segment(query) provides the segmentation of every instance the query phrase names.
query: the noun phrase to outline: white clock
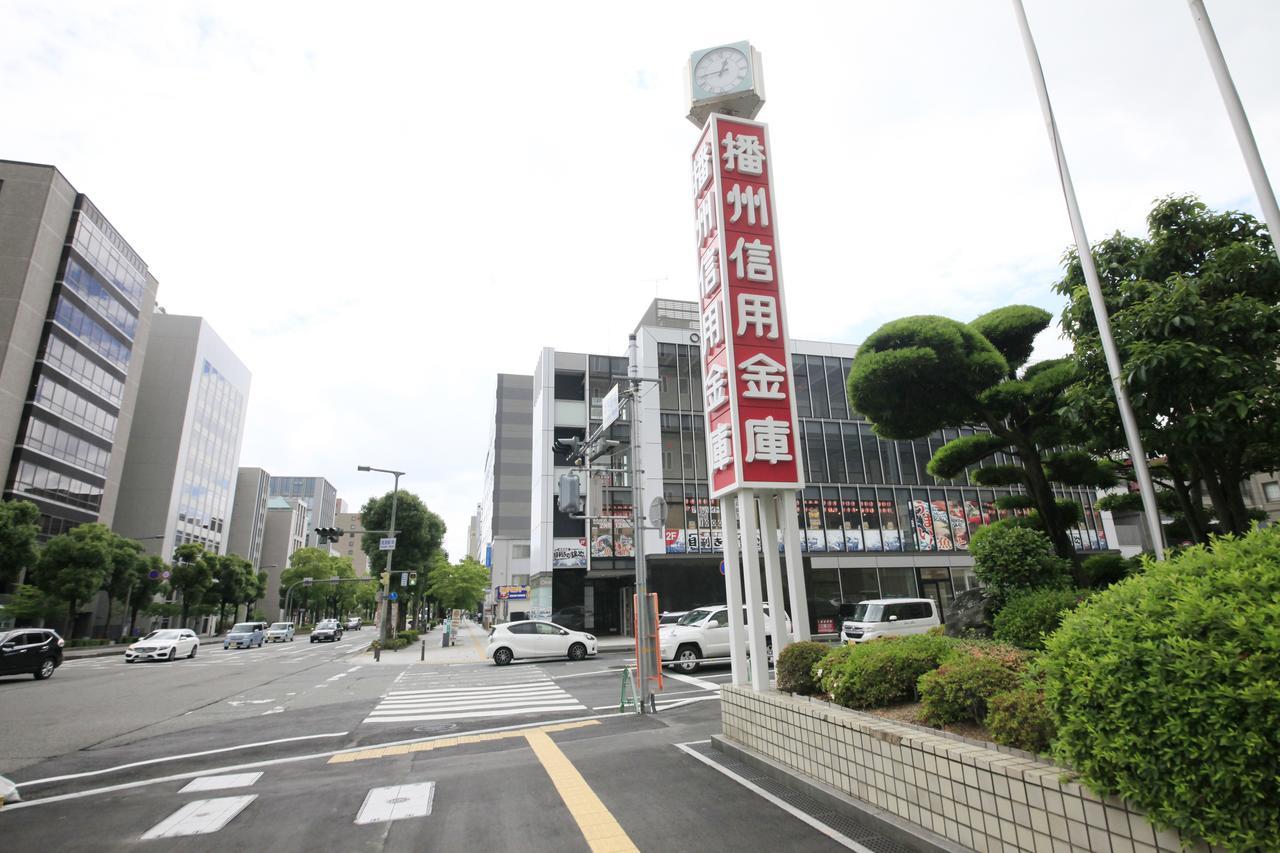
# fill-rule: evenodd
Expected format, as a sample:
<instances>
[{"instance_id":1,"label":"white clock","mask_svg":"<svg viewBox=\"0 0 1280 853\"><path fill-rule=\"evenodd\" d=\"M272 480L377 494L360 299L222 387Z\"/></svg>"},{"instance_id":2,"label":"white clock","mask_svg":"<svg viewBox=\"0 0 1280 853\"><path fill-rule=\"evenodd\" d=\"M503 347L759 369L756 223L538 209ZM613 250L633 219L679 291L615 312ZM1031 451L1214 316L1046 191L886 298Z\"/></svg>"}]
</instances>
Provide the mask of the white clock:
<instances>
[{"instance_id":1,"label":"white clock","mask_svg":"<svg viewBox=\"0 0 1280 853\"><path fill-rule=\"evenodd\" d=\"M699 88L713 95L725 94L738 88L747 78L750 68L750 60L740 49L730 46L715 49L705 54L696 64L693 71L694 78Z\"/></svg>"}]
</instances>

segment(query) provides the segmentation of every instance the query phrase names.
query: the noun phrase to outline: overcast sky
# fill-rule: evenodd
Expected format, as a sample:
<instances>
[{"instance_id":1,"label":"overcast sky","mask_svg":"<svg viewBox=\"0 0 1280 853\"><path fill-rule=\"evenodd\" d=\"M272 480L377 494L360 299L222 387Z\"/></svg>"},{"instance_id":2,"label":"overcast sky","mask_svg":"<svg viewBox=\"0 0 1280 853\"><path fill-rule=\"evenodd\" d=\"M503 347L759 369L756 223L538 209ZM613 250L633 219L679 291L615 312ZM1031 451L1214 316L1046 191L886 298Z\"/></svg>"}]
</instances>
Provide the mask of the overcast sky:
<instances>
[{"instance_id":1,"label":"overcast sky","mask_svg":"<svg viewBox=\"0 0 1280 853\"><path fill-rule=\"evenodd\" d=\"M241 462L278 474L327 476L352 507L390 487L388 476L356 473L357 463L406 470L403 483L446 519L450 554L462 556L468 517L479 499L496 372L532 373L540 347L623 354L627 335L652 297L696 298L693 223L687 166L697 131L686 119L683 68L693 49L748 38L764 53L778 226L794 336L856 343L881 323L907 314L936 313L964 320L1013 301L1062 308L1050 289L1071 234L1012 9L1007 0L810 3L536 3L0 2L0 157L54 164L106 214L152 267L168 312L203 315L251 368L253 383ZM1197 193L1212 206L1259 211L1185 0L1026 0L1089 234L1095 241L1118 229L1139 234L1153 199L1168 193ZM1271 0L1212 0L1207 4L1267 165L1280 173L1280 4ZM1039 354L1061 354L1064 344L1045 335Z\"/></svg>"}]
</instances>

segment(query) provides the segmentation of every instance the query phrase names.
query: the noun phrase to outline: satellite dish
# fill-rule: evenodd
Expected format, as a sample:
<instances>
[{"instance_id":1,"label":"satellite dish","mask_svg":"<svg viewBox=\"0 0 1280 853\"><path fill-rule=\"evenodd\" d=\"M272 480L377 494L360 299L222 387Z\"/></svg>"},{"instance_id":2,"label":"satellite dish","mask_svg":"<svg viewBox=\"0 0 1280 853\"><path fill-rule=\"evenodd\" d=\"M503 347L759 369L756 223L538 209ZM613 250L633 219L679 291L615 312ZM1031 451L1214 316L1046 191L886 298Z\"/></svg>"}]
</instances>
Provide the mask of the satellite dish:
<instances>
[{"instance_id":1,"label":"satellite dish","mask_svg":"<svg viewBox=\"0 0 1280 853\"><path fill-rule=\"evenodd\" d=\"M648 524L654 528L664 528L667 515L667 502L661 497L655 497L650 504L647 517Z\"/></svg>"}]
</instances>

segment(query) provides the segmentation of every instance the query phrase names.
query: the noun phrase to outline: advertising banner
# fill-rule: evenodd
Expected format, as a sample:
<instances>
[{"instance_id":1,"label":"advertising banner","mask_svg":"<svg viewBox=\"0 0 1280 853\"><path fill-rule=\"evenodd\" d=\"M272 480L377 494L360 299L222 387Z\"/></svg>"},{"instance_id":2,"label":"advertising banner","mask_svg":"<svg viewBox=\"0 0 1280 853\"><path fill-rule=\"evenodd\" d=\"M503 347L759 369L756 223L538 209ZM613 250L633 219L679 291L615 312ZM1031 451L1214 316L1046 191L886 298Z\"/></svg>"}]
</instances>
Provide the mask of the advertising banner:
<instances>
[{"instance_id":1,"label":"advertising banner","mask_svg":"<svg viewBox=\"0 0 1280 853\"><path fill-rule=\"evenodd\" d=\"M771 146L765 124L712 114L692 155L692 176L701 317L706 436L712 499L746 488L793 489L803 487L784 296L773 202Z\"/></svg>"},{"instance_id":2,"label":"advertising banner","mask_svg":"<svg viewBox=\"0 0 1280 853\"><path fill-rule=\"evenodd\" d=\"M498 598L508 600L527 600L529 595L527 586L498 586Z\"/></svg>"},{"instance_id":3,"label":"advertising banner","mask_svg":"<svg viewBox=\"0 0 1280 853\"><path fill-rule=\"evenodd\" d=\"M587 568L587 544L585 539L579 538L562 538L553 540L552 569L569 568Z\"/></svg>"}]
</instances>

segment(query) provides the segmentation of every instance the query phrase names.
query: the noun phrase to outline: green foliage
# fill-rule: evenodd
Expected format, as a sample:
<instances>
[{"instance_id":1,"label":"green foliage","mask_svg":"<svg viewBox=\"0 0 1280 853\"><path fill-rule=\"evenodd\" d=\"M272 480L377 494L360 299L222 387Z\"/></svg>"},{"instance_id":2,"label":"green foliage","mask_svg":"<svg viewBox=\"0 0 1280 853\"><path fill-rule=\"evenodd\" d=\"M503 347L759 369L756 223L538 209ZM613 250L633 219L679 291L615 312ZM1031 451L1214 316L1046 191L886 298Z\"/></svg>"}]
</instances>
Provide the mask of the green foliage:
<instances>
[{"instance_id":1,"label":"green foliage","mask_svg":"<svg viewBox=\"0 0 1280 853\"><path fill-rule=\"evenodd\" d=\"M1054 555L1053 547L1041 532L1014 525L996 524L981 527L970 537L970 550L974 559L975 574L997 599L1004 600L1017 591L1038 587L1061 588L1069 584L1070 568L1068 562Z\"/></svg>"},{"instance_id":2,"label":"green foliage","mask_svg":"<svg viewBox=\"0 0 1280 853\"><path fill-rule=\"evenodd\" d=\"M398 632L397 637L406 641L406 644L413 644L419 641L420 636L420 632L413 630L405 630Z\"/></svg>"},{"instance_id":3,"label":"green foliage","mask_svg":"<svg viewBox=\"0 0 1280 853\"><path fill-rule=\"evenodd\" d=\"M997 641L1030 650L1044 649L1044 638L1057 629L1066 613L1078 606L1088 595L1087 591L1039 588L1020 591L1011 595L994 617L993 624L993 636Z\"/></svg>"},{"instance_id":4,"label":"green foliage","mask_svg":"<svg viewBox=\"0 0 1280 853\"><path fill-rule=\"evenodd\" d=\"M1010 494L1008 495L1002 495L996 498L995 503L996 508L1004 510L1011 510L1033 508L1034 502L1031 498L1023 494Z\"/></svg>"},{"instance_id":5,"label":"green foliage","mask_svg":"<svg viewBox=\"0 0 1280 853\"><path fill-rule=\"evenodd\" d=\"M38 558L37 545L40 512L36 504L23 500L7 500L0 503L0 589L17 578L23 569L32 567Z\"/></svg>"},{"instance_id":6,"label":"green foliage","mask_svg":"<svg viewBox=\"0 0 1280 853\"><path fill-rule=\"evenodd\" d=\"M993 310L969 322L969 327L987 339L1003 356L1010 370L1018 370L1031 356L1036 335L1050 324L1052 316L1049 312L1033 306L1021 305L1012 305Z\"/></svg>"},{"instance_id":7,"label":"green foliage","mask_svg":"<svg viewBox=\"0 0 1280 853\"><path fill-rule=\"evenodd\" d=\"M466 609L474 608L484 597L484 593L489 585L489 568L468 557L455 565L442 561L432 566L425 590L447 609L459 608Z\"/></svg>"},{"instance_id":8,"label":"green foliage","mask_svg":"<svg viewBox=\"0 0 1280 853\"><path fill-rule=\"evenodd\" d=\"M1118 582L1139 569L1140 565L1134 560L1127 559L1117 554L1107 553L1095 555L1085 559L1080 567L1084 581L1092 588L1104 588Z\"/></svg>"},{"instance_id":9,"label":"green foliage","mask_svg":"<svg viewBox=\"0 0 1280 853\"><path fill-rule=\"evenodd\" d=\"M990 698L985 723L988 733L996 743L1036 753L1045 753L1049 751L1055 734L1055 727L1043 693L1037 686L1025 684Z\"/></svg>"},{"instance_id":10,"label":"green foliage","mask_svg":"<svg viewBox=\"0 0 1280 853\"><path fill-rule=\"evenodd\" d=\"M45 545L31 573L34 584L48 594L66 603L68 616L68 640L72 635L76 614L80 605L96 594L108 577L112 564L113 551L119 538L104 525L95 523L79 525L66 533L52 538Z\"/></svg>"},{"instance_id":11,"label":"green foliage","mask_svg":"<svg viewBox=\"0 0 1280 853\"><path fill-rule=\"evenodd\" d=\"M830 695L834 690L834 684L844 663L853 653L856 647L852 644L842 644L829 649L822 659L812 667L812 674L822 693Z\"/></svg>"},{"instance_id":12,"label":"green foliage","mask_svg":"<svg viewBox=\"0 0 1280 853\"><path fill-rule=\"evenodd\" d=\"M0 612L14 618L16 625L20 627L38 625L57 619L62 610L62 606L59 600L48 595L37 587L29 584L23 584L18 586L8 602L0 608Z\"/></svg>"},{"instance_id":13,"label":"green foliage","mask_svg":"<svg viewBox=\"0 0 1280 853\"><path fill-rule=\"evenodd\" d=\"M949 658L939 667L920 676L917 687L923 707L921 719L928 724L938 726L964 721L981 723L986 716L988 702L993 696L1013 688L1019 683L1020 676L996 658L984 655L958 654Z\"/></svg>"},{"instance_id":14,"label":"green foliage","mask_svg":"<svg viewBox=\"0 0 1280 853\"><path fill-rule=\"evenodd\" d=\"M1109 488L1115 483L1116 476L1112 466L1082 451L1063 451L1052 454L1045 461L1046 476L1051 480L1102 489Z\"/></svg>"},{"instance_id":15,"label":"green foliage","mask_svg":"<svg viewBox=\"0 0 1280 853\"><path fill-rule=\"evenodd\" d=\"M316 581L355 578L355 573L350 559L329 554L327 549L312 547L297 550L290 556L290 566L282 572L279 591L279 606L284 607L287 602L292 610L304 609L317 618L326 615L336 616L349 611L353 607L358 595L358 588L366 586L372 589L376 586L372 581L364 583L314 583L307 586L300 582L309 577Z\"/></svg>"},{"instance_id":16,"label":"green foliage","mask_svg":"<svg viewBox=\"0 0 1280 853\"><path fill-rule=\"evenodd\" d=\"M796 642L788 645L779 653L776 665L777 686L779 690L805 695L810 695L819 691L818 677L814 671L816 667L833 648L827 644L815 642Z\"/></svg>"},{"instance_id":17,"label":"green foliage","mask_svg":"<svg viewBox=\"0 0 1280 853\"><path fill-rule=\"evenodd\" d=\"M199 607L206 593L213 583L213 568L206 559L206 553L200 544L187 543L175 547L173 554L173 564L170 570L169 586L180 595L181 603L180 625L188 628L188 618L193 607Z\"/></svg>"},{"instance_id":18,"label":"green foliage","mask_svg":"<svg viewBox=\"0 0 1280 853\"><path fill-rule=\"evenodd\" d=\"M1212 549L1197 545L1163 563L1148 563L1143 572L1097 593L1063 620L1061 628L1049 638L1042 662L1046 698L1058 729L1054 755L1075 769L1093 790L1118 795L1147 813L1155 823L1175 827L1185 835L1231 849L1280 849L1280 694L1280 528L1272 527L1214 541Z\"/></svg>"},{"instance_id":19,"label":"green foliage","mask_svg":"<svg viewBox=\"0 0 1280 853\"><path fill-rule=\"evenodd\" d=\"M914 316L887 323L863 341L852 364L847 386L851 406L870 420L880 436L895 439L916 439L944 427L972 421L977 415L977 394L1000 381L1010 371L1007 363L992 344L965 324L939 316Z\"/></svg>"},{"instance_id":20,"label":"green foliage","mask_svg":"<svg viewBox=\"0 0 1280 853\"><path fill-rule=\"evenodd\" d=\"M419 497L411 492L400 490L395 498L396 508L395 525L399 532L393 557L393 571L402 570L424 572L428 571L432 557L440 551L446 529L444 521L436 514L430 511ZM379 540L391 526L392 491L380 497L370 498L361 509L362 524L367 532L362 536L361 548L369 556L371 573L379 578L385 566L386 552L378 550Z\"/></svg>"},{"instance_id":21,"label":"green foliage","mask_svg":"<svg viewBox=\"0 0 1280 853\"><path fill-rule=\"evenodd\" d=\"M962 473L966 467L973 465L1006 447L1007 441L988 433L979 433L971 435L962 436L948 442L936 451L926 467L929 475L942 480L948 480L956 477Z\"/></svg>"},{"instance_id":22,"label":"green foliage","mask_svg":"<svg viewBox=\"0 0 1280 853\"><path fill-rule=\"evenodd\" d=\"M924 634L875 640L855 646L838 668L832 680L831 692L833 701L850 708L875 708L911 701L917 697L917 683L923 674L938 667L955 649L955 641L945 637Z\"/></svg>"},{"instance_id":23,"label":"green foliage","mask_svg":"<svg viewBox=\"0 0 1280 853\"><path fill-rule=\"evenodd\" d=\"M1027 481L1025 470L1022 466L1007 464L980 467L970 472L970 479L975 485L992 487L1003 486L1018 486L1025 485Z\"/></svg>"}]
</instances>

